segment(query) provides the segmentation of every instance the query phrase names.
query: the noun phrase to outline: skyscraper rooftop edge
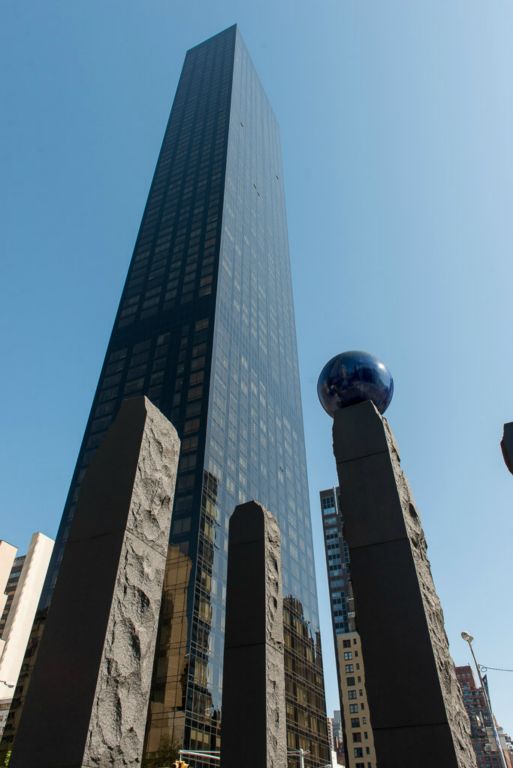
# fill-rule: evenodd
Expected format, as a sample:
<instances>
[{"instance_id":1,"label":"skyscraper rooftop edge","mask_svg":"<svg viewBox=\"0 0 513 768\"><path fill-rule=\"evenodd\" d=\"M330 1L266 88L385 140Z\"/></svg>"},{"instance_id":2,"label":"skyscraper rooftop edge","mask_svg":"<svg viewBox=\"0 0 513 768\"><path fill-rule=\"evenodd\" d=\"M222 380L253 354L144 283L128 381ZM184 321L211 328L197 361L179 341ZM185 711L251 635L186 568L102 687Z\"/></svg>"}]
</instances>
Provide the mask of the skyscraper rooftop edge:
<instances>
[{"instance_id":1,"label":"skyscraper rooftop edge","mask_svg":"<svg viewBox=\"0 0 513 768\"><path fill-rule=\"evenodd\" d=\"M208 38L194 45L187 49L186 55L190 53L195 50L199 49L205 46L212 44L216 39L228 34L230 32L236 32L238 29L238 24L235 22L219 32L215 33Z\"/></svg>"}]
</instances>

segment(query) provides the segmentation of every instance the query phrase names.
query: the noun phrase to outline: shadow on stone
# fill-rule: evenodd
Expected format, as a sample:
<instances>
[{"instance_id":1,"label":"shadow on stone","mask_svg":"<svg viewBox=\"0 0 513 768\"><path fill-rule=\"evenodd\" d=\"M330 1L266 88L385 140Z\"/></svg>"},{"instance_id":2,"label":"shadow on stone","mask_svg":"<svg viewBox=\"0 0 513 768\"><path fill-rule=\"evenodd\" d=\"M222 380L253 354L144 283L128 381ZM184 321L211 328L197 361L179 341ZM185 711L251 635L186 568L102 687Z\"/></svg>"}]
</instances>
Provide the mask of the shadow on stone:
<instances>
[{"instance_id":1,"label":"shadow on stone","mask_svg":"<svg viewBox=\"0 0 513 768\"><path fill-rule=\"evenodd\" d=\"M425 537L409 486L401 467L398 450L389 425L370 400L338 410L334 415L333 440L340 487L341 507L344 519L344 537L349 547L357 626L361 638L366 674L366 686L379 768L410 766L417 768L475 768L476 764L469 733L469 724L448 646L442 611L432 578Z\"/></svg>"},{"instance_id":2,"label":"shadow on stone","mask_svg":"<svg viewBox=\"0 0 513 768\"><path fill-rule=\"evenodd\" d=\"M126 400L85 475L61 565L12 754L10 768L88 768L92 766L140 766L170 528L180 442L173 426L145 397Z\"/></svg>"},{"instance_id":3,"label":"shadow on stone","mask_svg":"<svg viewBox=\"0 0 513 768\"><path fill-rule=\"evenodd\" d=\"M221 768L287 768L283 623L280 539L278 523L272 514L255 501L237 506L230 520L229 538L226 619L223 679Z\"/></svg>"}]
</instances>

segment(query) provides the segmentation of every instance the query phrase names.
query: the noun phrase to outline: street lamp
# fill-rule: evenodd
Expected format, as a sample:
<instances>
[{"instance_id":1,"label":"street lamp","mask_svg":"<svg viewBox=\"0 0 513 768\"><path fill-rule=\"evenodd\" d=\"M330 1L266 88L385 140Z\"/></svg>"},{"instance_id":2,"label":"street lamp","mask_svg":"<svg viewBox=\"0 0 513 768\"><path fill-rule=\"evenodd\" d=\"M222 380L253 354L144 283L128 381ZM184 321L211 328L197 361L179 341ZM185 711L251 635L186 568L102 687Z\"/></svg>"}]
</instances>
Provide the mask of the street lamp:
<instances>
[{"instance_id":1,"label":"street lamp","mask_svg":"<svg viewBox=\"0 0 513 768\"><path fill-rule=\"evenodd\" d=\"M310 754L309 751L302 749L304 748L300 748L297 750L289 750L288 753L290 755L299 756L299 764L300 768L305 768L305 764L304 757L305 755Z\"/></svg>"},{"instance_id":2,"label":"street lamp","mask_svg":"<svg viewBox=\"0 0 513 768\"><path fill-rule=\"evenodd\" d=\"M495 721L487 688L483 680L481 673L481 668L477 661L472 645L474 637L468 633L464 631L460 633L463 640L468 643L474 662L488 710L492 726L494 736L502 766L502 768L507 768L507 766L501 744Z\"/></svg>"}]
</instances>

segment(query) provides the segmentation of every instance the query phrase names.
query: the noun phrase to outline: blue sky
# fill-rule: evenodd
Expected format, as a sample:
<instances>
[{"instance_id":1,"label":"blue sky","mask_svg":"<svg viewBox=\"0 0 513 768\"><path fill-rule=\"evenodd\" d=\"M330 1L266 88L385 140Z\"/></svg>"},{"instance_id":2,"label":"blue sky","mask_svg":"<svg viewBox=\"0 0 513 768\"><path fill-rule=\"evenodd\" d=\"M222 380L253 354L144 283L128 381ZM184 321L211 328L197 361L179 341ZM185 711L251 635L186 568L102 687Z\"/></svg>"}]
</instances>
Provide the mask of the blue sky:
<instances>
[{"instance_id":1,"label":"blue sky","mask_svg":"<svg viewBox=\"0 0 513 768\"><path fill-rule=\"evenodd\" d=\"M443 604L452 653L457 664L470 660L459 631L471 631L481 663L513 669L511 571L513 540L513 479L503 464L499 446L504 421L513 420L513 325L511 320L513 220L513 8L507 0L387 0L260 1L238 0L47 0L4 0L0 7L0 160L2 361L0 426L1 536L24 549L34 529L55 535L186 48L237 21L281 125L311 495L329 710L338 706L317 492L337 481L331 451L331 421L317 403L315 387L319 370L332 355L347 349L364 349L381 356L395 375L395 396L388 413L427 533L434 578ZM512 673L488 673L495 713L506 730L513 731Z\"/></svg>"}]
</instances>

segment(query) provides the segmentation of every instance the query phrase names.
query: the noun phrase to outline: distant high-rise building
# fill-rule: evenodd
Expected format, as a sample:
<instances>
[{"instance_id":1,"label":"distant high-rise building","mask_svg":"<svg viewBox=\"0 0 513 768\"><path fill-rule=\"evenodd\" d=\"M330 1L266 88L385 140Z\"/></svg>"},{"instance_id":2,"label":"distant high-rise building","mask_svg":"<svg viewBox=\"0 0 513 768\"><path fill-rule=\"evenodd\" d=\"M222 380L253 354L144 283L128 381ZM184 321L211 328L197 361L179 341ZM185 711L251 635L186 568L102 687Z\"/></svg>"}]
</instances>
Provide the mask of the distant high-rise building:
<instances>
[{"instance_id":1,"label":"distant high-rise building","mask_svg":"<svg viewBox=\"0 0 513 768\"><path fill-rule=\"evenodd\" d=\"M65 508L42 606L48 605L85 471L125 397L145 393L176 426L182 445L147 736L147 756L155 755L170 743L196 750L219 749L228 519L237 504L256 498L278 517L281 531L284 602L287 736L289 749L306 749L306 765L325 765L329 758L315 578L279 131L277 122L239 32L235 25L192 49L187 53Z\"/></svg>"},{"instance_id":2,"label":"distant high-rise building","mask_svg":"<svg viewBox=\"0 0 513 768\"><path fill-rule=\"evenodd\" d=\"M330 752L333 752L335 748L334 743L333 722L333 718L327 716L328 743L329 741Z\"/></svg>"},{"instance_id":3,"label":"distant high-rise building","mask_svg":"<svg viewBox=\"0 0 513 768\"><path fill-rule=\"evenodd\" d=\"M331 754L331 766L344 765L344 752L342 730L341 715L340 711L334 712L334 717L327 717L328 732L328 736ZM337 715L339 716L337 720Z\"/></svg>"},{"instance_id":4,"label":"distant high-rise building","mask_svg":"<svg viewBox=\"0 0 513 768\"><path fill-rule=\"evenodd\" d=\"M21 575L25 560L25 555L15 557L5 589L5 601L0 623L0 638L3 636L9 614L11 609L18 584Z\"/></svg>"},{"instance_id":5,"label":"distant high-rise building","mask_svg":"<svg viewBox=\"0 0 513 768\"><path fill-rule=\"evenodd\" d=\"M6 541L0 540L0 639L1 639L10 607L21 568L15 562L17 549ZM0 645L0 657L1 655L1 643Z\"/></svg>"},{"instance_id":6,"label":"distant high-rise building","mask_svg":"<svg viewBox=\"0 0 513 768\"><path fill-rule=\"evenodd\" d=\"M35 533L32 537L27 555L14 560L8 584L8 601L12 593L8 612L7 603L4 612L6 619L0 644L0 737L3 730L23 662L24 656L50 560L54 541L41 533Z\"/></svg>"},{"instance_id":7,"label":"distant high-rise building","mask_svg":"<svg viewBox=\"0 0 513 768\"><path fill-rule=\"evenodd\" d=\"M333 728L333 734L334 746L337 758L337 764L343 764L345 761L345 755L343 739L343 732L342 715L340 710L335 710L333 714L332 724Z\"/></svg>"},{"instance_id":8,"label":"distant high-rise building","mask_svg":"<svg viewBox=\"0 0 513 768\"><path fill-rule=\"evenodd\" d=\"M360 636L357 631L357 618L355 614L350 575L350 564L348 548L343 536L343 516L340 507L338 487L320 491L320 501L322 516L332 619L338 674L339 689L342 711L342 720L347 768L376 768L376 758L373 735L365 685L365 673Z\"/></svg>"},{"instance_id":9,"label":"distant high-rise building","mask_svg":"<svg viewBox=\"0 0 513 768\"><path fill-rule=\"evenodd\" d=\"M507 768L513 768L513 740L511 736L507 733L504 730L501 726L497 726L498 735L504 755Z\"/></svg>"},{"instance_id":10,"label":"distant high-rise building","mask_svg":"<svg viewBox=\"0 0 513 768\"><path fill-rule=\"evenodd\" d=\"M493 726L484 691L481 687L476 685L471 665L456 666L456 675L462 691L464 703L470 720L472 742L476 755L478 768L504 768L498 752L493 730ZM508 766L513 766L513 746L508 735L504 733L503 729L498 727L499 736ZM486 677L483 679L486 686Z\"/></svg>"}]
</instances>

